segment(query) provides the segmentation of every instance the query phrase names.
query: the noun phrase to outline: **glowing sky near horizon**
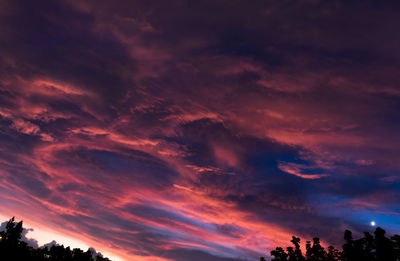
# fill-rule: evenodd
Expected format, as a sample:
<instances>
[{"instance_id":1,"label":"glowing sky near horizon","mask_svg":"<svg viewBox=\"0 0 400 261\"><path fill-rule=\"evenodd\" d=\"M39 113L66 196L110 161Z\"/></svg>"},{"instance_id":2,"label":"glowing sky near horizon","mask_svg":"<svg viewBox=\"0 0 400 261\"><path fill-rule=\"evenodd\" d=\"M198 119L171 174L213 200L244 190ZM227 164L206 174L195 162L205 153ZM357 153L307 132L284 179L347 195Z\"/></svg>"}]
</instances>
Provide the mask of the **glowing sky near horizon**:
<instances>
[{"instance_id":1,"label":"glowing sky near horizon","mask_svg":"<svg viewBox=\"0 0 400 261\"><path fill-rule=\"evenodd\" d=\"M92 246L104 254L124 260L155 261L227 261L256 260L276 246L288 244L292 234L306 238L319 236L327 243L341 245L344 228L363 233L380 225L391 233L400 233L400 160L400 66L399 4L369 0L361 2L305 0L301 1L177 0L116 1L90 0L40 1L0 0L0 217L17 217L36 230L30 233L42 243L53 237L61 243L84 247Z\"/></svg>"}]
</instances>

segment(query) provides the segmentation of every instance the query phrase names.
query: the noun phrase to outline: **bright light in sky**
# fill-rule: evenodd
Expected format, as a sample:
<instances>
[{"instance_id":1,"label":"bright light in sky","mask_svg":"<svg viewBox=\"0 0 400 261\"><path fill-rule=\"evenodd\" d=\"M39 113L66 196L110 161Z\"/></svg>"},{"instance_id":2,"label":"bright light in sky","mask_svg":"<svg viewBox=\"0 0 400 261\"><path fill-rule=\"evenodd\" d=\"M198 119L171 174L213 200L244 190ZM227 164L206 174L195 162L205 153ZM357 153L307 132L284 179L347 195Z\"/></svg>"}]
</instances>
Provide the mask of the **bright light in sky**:
<instances>
[{"instance_id":1,"label":"bright light in sky","mask_svg":"<svg viewBox=\"0 0 400 261\"><path fill-rule=\"evenodd\" d=\"M376 225L375 221L372 221L370 222L371 226L375 226Z\"/></svg>"}]
</instances>

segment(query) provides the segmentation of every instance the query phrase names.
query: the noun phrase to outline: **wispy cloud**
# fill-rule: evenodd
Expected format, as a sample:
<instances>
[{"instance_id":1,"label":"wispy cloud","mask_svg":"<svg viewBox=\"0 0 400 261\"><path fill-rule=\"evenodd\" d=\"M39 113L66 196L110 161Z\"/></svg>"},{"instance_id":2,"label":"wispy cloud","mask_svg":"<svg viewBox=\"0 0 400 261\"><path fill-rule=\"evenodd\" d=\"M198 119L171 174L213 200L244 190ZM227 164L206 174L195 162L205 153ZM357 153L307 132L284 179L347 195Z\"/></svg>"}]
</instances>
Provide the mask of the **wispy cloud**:
<instances>
[{"instance_id":1,"label":"wispy cloud","mask_svg":"<svg viewBox=\"0 0 400 261\"><path fill-rule=\"evenodd\" d=\"M118 253L122 258L140 260L204 260L227 261L255 259L273 247L289 240L292 234L303 236L325 235L328 242L336 243L338 239L330 236L335 229L349 226L359 230L366 229L360 215L392 213L398 206L394 199L399 197L399 122L398 38L393 32L398 26L398 7L393 5L365 3L361 6L343 1L330 2L298 1L290 5L275 1L255 1L248 3L225 1L155 1L86 1L43 2L2 1L0 11L0 36L2 40L0 54L0 201L3 206L1 216L19 215L23 219L52 229L110 253ZM355 214L339 216L326 209ZM384 224L389 226L398 221L395 215Z\"/></svg>"}]
</instances>

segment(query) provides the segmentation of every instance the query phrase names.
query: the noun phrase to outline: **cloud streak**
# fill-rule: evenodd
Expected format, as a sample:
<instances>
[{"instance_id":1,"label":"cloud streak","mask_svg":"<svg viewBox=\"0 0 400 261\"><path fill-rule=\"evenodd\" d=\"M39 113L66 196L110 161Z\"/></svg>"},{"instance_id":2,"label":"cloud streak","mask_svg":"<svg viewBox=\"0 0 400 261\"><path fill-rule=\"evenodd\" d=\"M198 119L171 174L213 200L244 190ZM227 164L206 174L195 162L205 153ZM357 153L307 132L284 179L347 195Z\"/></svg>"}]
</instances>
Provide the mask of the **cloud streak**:
<instances>
[{"instance_id":1,"label":"cloud streak","mask_svg":"<svg viewBox=\"0 0 400 261\"><path fill-rule=\"evenodd\" d=\"M324 237L328 243L339 243L332 232L346 228L361 231L367 229L371 217L380 225L396 229L399 189L399 122L398 37L391 32L398 27L397 6L369 1L359 5L345 2L295 1L291 4L273 1L255 1L246 4L239 1L168 1L117 1L111 5L106 1L80 1L25 3L21 1L2 1L0 13L0 102L0 199L3 216L14 215L128 260L203 260L227 261L256 259L268 250L289 240L291 235Z\"/></svg>"}]
</instances>

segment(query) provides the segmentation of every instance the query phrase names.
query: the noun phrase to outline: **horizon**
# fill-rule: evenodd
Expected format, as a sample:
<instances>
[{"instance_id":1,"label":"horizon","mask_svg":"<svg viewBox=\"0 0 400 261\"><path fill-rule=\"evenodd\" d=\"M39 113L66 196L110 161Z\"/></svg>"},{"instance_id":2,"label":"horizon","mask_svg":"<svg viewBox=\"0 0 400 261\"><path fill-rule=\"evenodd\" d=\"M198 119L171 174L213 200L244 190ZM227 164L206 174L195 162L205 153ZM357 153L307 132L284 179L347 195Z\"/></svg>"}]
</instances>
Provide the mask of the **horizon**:
<instances>
[{"instance_id":1,"label":"horizon","mask_svg":"<svg viewBox=\"0 0 400 261\"><path fill-rule=\"evenodd\" d=\"M324 245L340 245L343 238L337 231L351 230L356 234L382 227L390 234L400 234L400 162L400 112L400 38L396 32L400 25L400 3L367 0L362 2L305 0L290 1L255 0L248 3L239 0L103 1L86 0L44 1L0 0L0 206L0 219L15 216L34 230L27 234L43 243L51 238L62 244L82 248L92 247L113 260L164 261L233 261L256 260L278 246L287 245L292 235L306 239L320 237Z\"/></svg>"},{"instance_id":2,"label":"horizon","mask_svg":"<svg viewBox=\"0 0 400 261\"><path fill-rule=\"evenodd\" d=\"M92 247L88 247L85 243L77 241L72 238L69 238L59 234L57 232L38 229L33 228L28 224L24 223L22 233L22 237L20 240L24 242L29 246L37 249L45 247L49 248L53 245L63 246L64 247L77 248L85 251L86 249L94 251L95 255L99 254L103 257L107 257L114 261L118 261L125 260L113 255L109 255L105 252L101 253ZM328 249L332 247L341 252L345 247L346 242L341 246L333 246L326 243L328 242L319 241L324 249ZM306 243L311 241L311 239L298 238L299 242L300 250L306 253L307 249ZM362 235L371 234L376 234L376 231L383 229L378 226L376 226L375 222L371 222L371 226L376 230L372 231L364 231ZM399 238L399 235L392 235L389 233L385 233L388 231L382 230L388 238L387 239L391 238L393 242L397 242L395 238ZM6 225L9 221L4 221L1 225L0 232L6 231ZM365 238L361 239L354 239L365 244ZM21 220L15 219L14 223L15 225ZM357 235L357 233L354 235L357 237L361 236L361 234ZM0 219L6 219L0 216ZM260 256L261 260L266 257L261 257ZM274 250L269 253L273 254ZM370 247L374 247L373 243ZM279 248L278 245L275 250ZM293 237L297 237L294 234ZM313 241L315 238L313 236Z\"/></svg>"}]
</instances>

